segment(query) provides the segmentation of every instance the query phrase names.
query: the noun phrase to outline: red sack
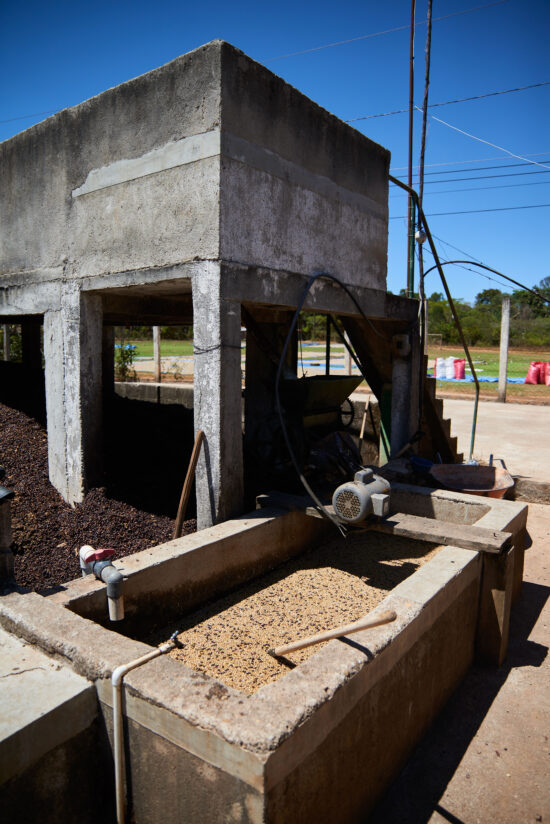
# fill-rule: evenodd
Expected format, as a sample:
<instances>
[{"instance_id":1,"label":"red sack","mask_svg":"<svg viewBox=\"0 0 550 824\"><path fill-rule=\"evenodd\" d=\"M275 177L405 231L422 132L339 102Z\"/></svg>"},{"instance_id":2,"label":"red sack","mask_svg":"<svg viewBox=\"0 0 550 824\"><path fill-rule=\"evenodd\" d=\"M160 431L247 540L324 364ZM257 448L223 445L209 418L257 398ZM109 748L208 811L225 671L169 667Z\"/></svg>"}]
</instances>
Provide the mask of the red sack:
<instances>
[{"instance_id":1,"label":"red sack","mask_svg":"<svg viewBox=\"0 0 550 824\"><path fill-rule=\"evenodd\" d=\"M544 378L541 373L541 383L543 383L548 386L550 386L550 362L546 362L545 365L544 363L545 367Z\"/></svg>"},{"instance_id":2,"label":"red sack","mask_svg":"<svg viewBox=\"0 0 550 824\"><path fill-rule=\"evenodd\" d=\"M541 362L531 362L524 383L529 384L535 385L540 382Z\"/></svg>"},{"instance_id":3,"label":"red sack","mask_svg":"<svg viewBox=\"0 0 550 824\"><path fill-rule=\"evenodd\" d=\"M465 379L465 359L454 359L454 375L455 379Z\"/></svg>"}]
</instances>

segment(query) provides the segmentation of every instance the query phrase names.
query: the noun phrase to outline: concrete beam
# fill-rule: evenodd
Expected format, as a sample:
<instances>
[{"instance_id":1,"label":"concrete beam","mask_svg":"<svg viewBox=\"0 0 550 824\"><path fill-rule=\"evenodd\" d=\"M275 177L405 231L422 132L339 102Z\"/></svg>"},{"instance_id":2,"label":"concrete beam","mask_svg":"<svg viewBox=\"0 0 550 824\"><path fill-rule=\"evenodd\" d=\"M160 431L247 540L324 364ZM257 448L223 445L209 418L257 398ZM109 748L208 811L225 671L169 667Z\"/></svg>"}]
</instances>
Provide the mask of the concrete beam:
<instances>
[{"instance_id":1,"label":"concrete beam","mask_svg":"<svg viewBox=\"0 0 550 824\"><path fill-rule=\"evenodd\" d=\"M195 430L204 430L205 438L196 472L197 510L197 526L201 529L241 513L243 506L243 470L241 404L241 355L240 338L241 316L240 305L223 299L221 293L221 266L214 262L204 262L197 270L193 280L194 345L195 352L194 373L194 412Z\"/></svg>"},{"instance_id":2,"label":"concrete beam","mask_svg":"<svg viewBox=\"0 0 550 824\"><path fill-rule=\"evenodd\" d=\"M77 282L64 284L60 310L46 312L44 318L44 342L49 471L50 480L63 497L71 504L82 501L86 489L97 476L99 470L101 433L102 318L101 299L97 296L82 294Z\"/></svg>"}]
</instances>

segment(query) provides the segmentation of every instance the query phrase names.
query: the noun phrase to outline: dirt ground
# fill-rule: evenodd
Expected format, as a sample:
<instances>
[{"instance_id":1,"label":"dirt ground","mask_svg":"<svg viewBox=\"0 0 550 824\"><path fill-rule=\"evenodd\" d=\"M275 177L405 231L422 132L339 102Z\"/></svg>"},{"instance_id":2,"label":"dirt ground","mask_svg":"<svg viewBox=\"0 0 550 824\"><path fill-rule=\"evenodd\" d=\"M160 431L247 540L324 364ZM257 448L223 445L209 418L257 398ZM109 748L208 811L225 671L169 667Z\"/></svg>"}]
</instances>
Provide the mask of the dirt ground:
<instances>
[{"instance_id":1,"label":"dirt ground","mask_svg":"<svg viewBox=\"0 0 550 824\"><path fill-rule=\"evenodd\" d=\"M47 453L47 437L45 427L37 419L0 403L0 464L6 469L6 478L0 483L16 492L11 504L16 583L21 586L40 591L76 578L81 574L76 553L82 544L103 547L113 547L116 551L115 559L172 539L174 520L166 515L134 506L123 499L122 494L115 496L103 487L90 490L82 503L73 508L64 501L48 480ZM196 521L190 520L185 523L185 532L195 531ZM144 478L149 485L154 480L147 472ZM124 492L119 482L118 493Z\"/></svg>"}]
</instances>

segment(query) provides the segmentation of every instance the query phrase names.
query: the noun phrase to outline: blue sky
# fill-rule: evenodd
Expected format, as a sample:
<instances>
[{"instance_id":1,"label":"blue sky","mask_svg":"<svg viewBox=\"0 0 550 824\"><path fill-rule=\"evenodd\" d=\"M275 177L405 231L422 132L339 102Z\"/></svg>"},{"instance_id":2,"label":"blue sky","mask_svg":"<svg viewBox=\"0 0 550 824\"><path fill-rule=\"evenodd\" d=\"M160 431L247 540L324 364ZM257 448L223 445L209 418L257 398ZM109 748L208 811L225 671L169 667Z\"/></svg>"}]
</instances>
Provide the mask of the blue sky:
<instances>
[{"instance_id":1,"label":"blue sky","mask_svg":"<svg viewBox=\"0 0 550 824\"><path fill-rule=\"evenodd\" d=\"M161 0L155 4L136 1L25 2L0 1L0 141L47 117L43 113L74 105L97 93L158 66L214 38L225 38L344 120L408 108L409 29L377 34L409 25L410 0L318 2L180 2ZM522 160L466 136L431 118L429 123L424 208L443 259L472 257L530 286L550 274L550 184L550 85L431 109L431 115L526 159ZM437 103L550 81L550 2L546 0L508 0L490 5L482 0L434 0L433 23L430 103ZM391 150L393 174L406 175L408 114L353 121L353 126ZM396 292L406 284L405 197L391 187L388 287ZM471 301L479 290L501 286L461 267L445 267L453 295ZM423 104L426 0L417 0L415 104ZM415 115L415 164L418 160L421 115ZM428 276L427 293L440 290L436 272ZM350 43L294 54L351 38L362 38ZM476 210L473 214L441 215L437 212L462 212Z\"/></svg>"}]
</instances>

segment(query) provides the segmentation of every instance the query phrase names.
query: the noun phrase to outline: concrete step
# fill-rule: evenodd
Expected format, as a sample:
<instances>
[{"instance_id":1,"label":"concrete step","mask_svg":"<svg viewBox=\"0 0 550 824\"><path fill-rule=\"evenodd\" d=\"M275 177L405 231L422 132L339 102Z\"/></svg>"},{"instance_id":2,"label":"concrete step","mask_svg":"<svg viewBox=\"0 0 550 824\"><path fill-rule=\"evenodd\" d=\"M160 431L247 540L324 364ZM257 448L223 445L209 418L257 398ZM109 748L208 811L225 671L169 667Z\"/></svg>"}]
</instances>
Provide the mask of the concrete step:
<instances>
[{"instance_id":1,"label":"concrete step","mask_svg":"<svg viewBox=\"0 0 550 824\"><path fill-rule=\"evenodd\" d=\"M428 394L434 400L436 396L436 378L425 377L425 387Z\"/></svg>"}]
</instances>

